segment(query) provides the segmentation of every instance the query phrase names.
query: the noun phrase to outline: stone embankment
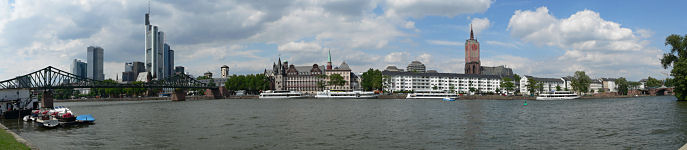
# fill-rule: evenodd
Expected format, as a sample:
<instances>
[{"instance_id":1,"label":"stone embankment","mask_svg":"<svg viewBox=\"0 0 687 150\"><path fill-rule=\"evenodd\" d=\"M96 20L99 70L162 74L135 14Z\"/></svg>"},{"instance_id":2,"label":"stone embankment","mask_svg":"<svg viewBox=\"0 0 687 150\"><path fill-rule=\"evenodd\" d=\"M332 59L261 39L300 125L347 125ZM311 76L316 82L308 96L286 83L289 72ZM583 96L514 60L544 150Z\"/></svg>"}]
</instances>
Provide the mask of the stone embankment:
<instances>
[{"instance_id":1,"label":"stone embankment","mask_svg":"<svg viewBox=\"0 0 687 150\"><path fill-rule=\"evenodd\" d=\"M29 141L23 138L6 127L4 125L0 124L0 132L5 132L12 135L16 141L22 144L23 144L29 148L33 150L38 150L38 147L37 147L29 142ZM12 142L10 141L4 141L7 142ZM9 145L4 145L7 146ZM23 149L25 148L20 148ZM11 149L13 149L12 147Z\"/></svg>"}]
</instances>

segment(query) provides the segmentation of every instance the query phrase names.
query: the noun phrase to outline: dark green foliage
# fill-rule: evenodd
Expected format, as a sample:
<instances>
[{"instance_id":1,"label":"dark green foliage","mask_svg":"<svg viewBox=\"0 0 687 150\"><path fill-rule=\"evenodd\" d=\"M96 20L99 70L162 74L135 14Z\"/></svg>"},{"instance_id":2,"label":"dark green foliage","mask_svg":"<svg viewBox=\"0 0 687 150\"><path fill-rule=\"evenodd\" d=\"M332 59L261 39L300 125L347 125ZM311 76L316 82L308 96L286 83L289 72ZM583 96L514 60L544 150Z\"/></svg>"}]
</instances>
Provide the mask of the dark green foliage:
<instances>
[{"instance_id":1,"label":"dark green foliage","mask_svg":"<svg viewBox=\"0 0 687 150\"><path fill-rule=\"evenodd\" d=\"M665 46L670 45L671 48L669 53L665 53L661 61L662 66L667 69L668 67L672 66L671 75L674 77L671 83L674 87L674 91L675 95L679 101L687 101L687 35L683 36L672 34L666 38Z\"/></svg>"},{"instance_id":2,"label":"dark green foliage","mask_svg":"<svg viewBox=\"0 0 687 150\"><path fill-rule=\"evenodd\" d=\"M621 95L627 95L629 87L629 83L628 82L625 78L621 77L615 80L615 84L617 85L618 89L618 94Z\"/></svg>"},{"instance_id":3,"label":"dark green foliage","mask_svg":"<svg viewBox=\"0 0 687 150\"><path fill-rule=\"evenodd\" d=\"M247 75L233 75L229 77L225 83L225 87L229 90L233 91L242 90L246 90L246 93L254 94L258 94L261 91L268 90L269 88L270 82L267 77L263 74L251 74Z\"/></svg>"},{"instance_id":4,"label":"dark green foliage","mask_svg":"<svg viewBox=\"0 0 687 150\"><path fill-rule=\"evenodd\" d=\"M646 84L647 87L655 88L660 87L663 85L663 82L657 79L650 77L648 77Z\"/></svg>"},{"instance_id":5,"label":"dark green foliage","mask_svg":"<svg viewBox=\"0 0 687 150\"><path fill-rule=\"evenodd\" d=\"M516 85L512 82L514 82L511 78L507 77L503 77L501 84L500 83L501 88L503 88L507 91L505 92L513 91L515 86ZM516 80L515 82L517 82Z\"/></svg>"},{"instance_id":6,"label":"dark green foliage","mask_svg":"<svg viewBox=\"0 0 687 150\"><path fill-rule=\"evenodd\" d=\"M329 77L330 80L329 80L328 84L330 85L334 85L335 87L338 86L343 86L346 82L340 74L331 74Z\"/></svg>"},{"instance_id":7,"label":"dark green foliage","mask_svg":"<svg viewBox=\"0 0 687 150\"><path fill-rule=\"evenodd\" d=\"M383 88L383 82L382 73L380 70L374 69L374 70L370 68L367 72L363 73L361 77L362 78L361 85L364 90L369 91L378 90L382 90Z\"/></svg>"},{"instance_id":8,"label":"dark green foliage","mask_svg":"<svg viewBox=\"0 0 687 150\"><path fill-rule=\"evenodd\" d=\"M571 84L573 90L579 93L583 93L589 91L589 88L591 83L591 79L590 77L586 75L584 71L576 71L572 79Z\"/></svg>"}]
</instances>

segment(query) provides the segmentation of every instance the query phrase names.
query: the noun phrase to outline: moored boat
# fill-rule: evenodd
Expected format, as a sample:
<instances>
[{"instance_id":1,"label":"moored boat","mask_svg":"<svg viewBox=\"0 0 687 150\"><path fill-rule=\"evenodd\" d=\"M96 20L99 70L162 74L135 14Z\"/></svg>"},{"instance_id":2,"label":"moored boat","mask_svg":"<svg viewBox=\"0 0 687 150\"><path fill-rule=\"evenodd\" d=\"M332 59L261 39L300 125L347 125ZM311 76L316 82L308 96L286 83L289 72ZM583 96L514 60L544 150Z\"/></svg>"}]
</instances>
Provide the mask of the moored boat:
<instances>
[{"instance_id":1,"label":"moored boat","mask_svg":"<svg viewBox=\"0 0 687 150\"><path fill-rule=\"evenodd\" d=\"M270 91L265 91L261 93L260 92L259 99L285 99L300 98L304 98L303 93L296 91L274 91L268 90Z\"/></svg>"},{"instance_id":2,"label":"moored boat","mask_svg":"<svg viewBox=\"0 0 687 150\"><path fill-rule=\"evenodd\" d=\"M581 97L570 91L554 91L552 92L547 93L543 94L541 94L535 98L537 99L535 100L563 100L576 99Z\"/></svg>"},{"instance_id":3,"label":"moored boat","mask_svg":"<svg viewBox=\"0 0 687 150\"><path fill-rule=\"evenodd\" d=\"M357 99L368 99L377 98L378 94L373 93L375 92L365 91L348 91L350 92L344 91L336 91L326 90L321 92L317 92L317 94L314 98L338 98Z\"/></svg>"},{"instance_id":4,"label":"moored boat","mask_svg":"<svg viewBox=\"0 0 687 150\"><path fill-rule=\"evenodd\" d=\"M459 97L458 94L445 91L415 91L417 92L407 94L406 100L407 99L439 99L450 98L455 100L456 99Z\"/></svg>"}]
</instances>

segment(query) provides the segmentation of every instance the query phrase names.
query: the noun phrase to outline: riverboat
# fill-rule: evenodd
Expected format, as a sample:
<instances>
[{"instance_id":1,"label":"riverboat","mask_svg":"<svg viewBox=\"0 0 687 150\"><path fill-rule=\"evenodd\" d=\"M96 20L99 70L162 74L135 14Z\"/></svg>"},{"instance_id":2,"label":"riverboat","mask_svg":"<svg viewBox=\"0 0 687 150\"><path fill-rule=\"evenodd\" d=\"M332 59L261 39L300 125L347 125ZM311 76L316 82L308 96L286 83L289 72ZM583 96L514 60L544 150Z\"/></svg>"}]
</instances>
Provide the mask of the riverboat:
<instances>
[{"instance_id":1,"label":"riverboat","mask_svg":"<svg viewBox=\"0 0 687 150\"><path fill-rule=\"evenodd\" d=\"M23 120L28 122L31 121L38 123L41 127L53 128L60 125L67 125L81 123L94 123L95 119L90 115L83 115L75 116L69 108L62 106L57 106L52 109L47 109L33 110L31 114L32 115L24 116Z\"/></svg>"},{"instance_id":2,"label":"riverboat","mask_svg":"<svg viewBox=\"0 0 687 150\"><path fill-rule=\"evenodd\" d=\"M261 93L260 92L259 99L288 99L299 98L303 98L304 96L302 92L294 91L273 91L269 90Z\"/></svg>"},{"instance_id":3,"label":"riverboat","mask_svg":"<svg viewBox=\"0 0 687 150\"><path fill-rule=\"evenodd\" d=\"M368 99L377 98L378 94L373 93L375 92L363 91L336 91L326 90L321 92L317 92L317 94L314 98L336 98L355 99Z\"/></svg>"},{"instance_id":4,"label":"riverboat","mask_svg":"<svg viewBox=\"0 0 687 150\"><path fill-rule=\"evenodd\" d=\"M444 91L416 91L413 93L408 93L406 99L440 99L449 98L456 99L459 97L458 94Z\"/></svg>"},{"instance_id":5,"label":"riverboat","mask_svg":"<svg viewBox=\"0 0 687 150\"><path fill-rule=\"evenodd\" d=\"M543 94L541 94L535 98L537 99L535 100L563 100L576 99L581 97L570 91L554 91L552 92L547 93Z\"/></svg>"}]
</instances>

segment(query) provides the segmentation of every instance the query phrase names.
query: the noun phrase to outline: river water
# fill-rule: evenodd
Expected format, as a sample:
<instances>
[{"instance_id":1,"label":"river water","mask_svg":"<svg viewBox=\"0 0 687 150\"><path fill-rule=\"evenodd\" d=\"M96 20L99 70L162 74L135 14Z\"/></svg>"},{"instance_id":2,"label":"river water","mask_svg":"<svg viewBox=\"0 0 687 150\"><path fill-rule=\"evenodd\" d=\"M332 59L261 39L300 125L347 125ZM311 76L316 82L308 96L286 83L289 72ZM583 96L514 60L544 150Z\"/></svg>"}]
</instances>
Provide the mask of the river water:
<instances>
[{"instance_id":1,"label":"river water","mask_svg":"<svg viewBox=\"0 0 687 150\"><path fill-rule=\"evenodd\" d=\"M78 114L90 113L97 119L96 124L53 129L43 129L32 123L26 123L16 120L2 120L3 124L42 149L629 149L676 149L687 143L687 102L677 102L670 96L615 99L588 99L561 101L527 101L528 105L524 106L524 100L460 100L452 102L437 100L403 100L381 99L360 100L326 99L262 100L255 99L186 101L72 102L55 104L67 106Z\"/></svg>"}]
</instances>

